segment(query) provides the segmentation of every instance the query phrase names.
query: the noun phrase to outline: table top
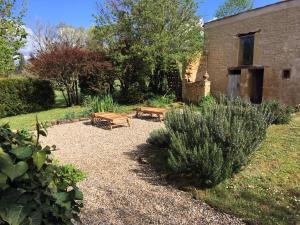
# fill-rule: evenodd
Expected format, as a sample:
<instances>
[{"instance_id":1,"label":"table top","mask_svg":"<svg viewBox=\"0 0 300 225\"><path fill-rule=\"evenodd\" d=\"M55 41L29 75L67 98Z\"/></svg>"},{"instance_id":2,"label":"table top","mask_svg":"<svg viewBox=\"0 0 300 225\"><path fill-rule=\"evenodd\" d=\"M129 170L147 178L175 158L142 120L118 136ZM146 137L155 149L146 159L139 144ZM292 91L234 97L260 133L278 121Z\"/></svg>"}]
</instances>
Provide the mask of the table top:
<instances>
[{"instance_id":1,"label":"table top","mask_svg":"<svg viewBox=\"0 0 300 225\"><path fill-rule=\"evenodd\" d=\"M95 113L94 116L95 118L99 118L107 120L125 119L128 119L129 117L128 115L124 114L113 113L105 112L101 112L99 113Z\"/></svg>"},{"instance_id":2,"label":"table top","mask_svg":"<svg viewBox=\"0 0 300 225\"><path fill-rule=\"evenodd\" d=\"M168 111L168 109L163 108L147 107L141 107L137 109L138 111L145 112L160 113L164 113Z\"/></svg>"}]
</instances>

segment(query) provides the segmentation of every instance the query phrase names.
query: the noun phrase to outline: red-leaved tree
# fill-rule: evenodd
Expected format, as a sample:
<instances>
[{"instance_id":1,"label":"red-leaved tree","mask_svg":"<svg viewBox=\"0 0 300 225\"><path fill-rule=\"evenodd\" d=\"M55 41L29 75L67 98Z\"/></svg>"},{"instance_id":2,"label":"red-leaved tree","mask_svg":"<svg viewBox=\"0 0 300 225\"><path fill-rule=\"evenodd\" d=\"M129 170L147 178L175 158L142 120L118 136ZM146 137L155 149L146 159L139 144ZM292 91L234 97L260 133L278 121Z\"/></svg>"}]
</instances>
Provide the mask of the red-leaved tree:
<instances>
[{"instance_id":1,"label":"red-leaved tree","mask_svg":"<svg viewBox=\"0 0 300 225\"><path fill-rule=\"evenodd\" d=\"M109 58L102 52L94 52L77 47L70 47L69 45L56 43L45 51L38 52L36 55L32 55L29 61L28 70L32 73L39 76L40 78L47 79L54 81L60 91L61 90L66 101L67 107L75 104L79 104L79 90L78 92L79 80L82 77L87 77L92 74L95 76L102 76L112 69L112 68Z\"/></svg>"}]
</instances>

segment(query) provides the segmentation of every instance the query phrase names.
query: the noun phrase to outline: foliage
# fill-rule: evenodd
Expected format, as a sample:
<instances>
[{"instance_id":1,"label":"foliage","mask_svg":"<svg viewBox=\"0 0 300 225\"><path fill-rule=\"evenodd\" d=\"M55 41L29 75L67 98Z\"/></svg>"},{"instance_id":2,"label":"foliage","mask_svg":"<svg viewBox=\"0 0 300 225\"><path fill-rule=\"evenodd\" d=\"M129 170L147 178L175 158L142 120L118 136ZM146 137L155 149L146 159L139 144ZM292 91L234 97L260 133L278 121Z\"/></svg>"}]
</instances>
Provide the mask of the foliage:
<instances>
[{"instance_id":1,"label":"foliage","mask_svg":"<svg viewBox=\"0 0 300 225\"><path fill-rule=\"evenodd\" d=\"M24 70L26 62L24 55L20 53L17 67L16 68L16 73L18 74L22 74L22 73Z\"/></svg>"},{"instance_id":2,"label":"foliage","mask_svg":"<svg viewBox=\"0 0 300 225\"><path fill-rule=\"evenodd\" d=\"M289 125L271 126L268 130L266 139L258 151L255 152L251 159L251 163L244 168L241 172L232 178L225 181L213 188L203 190L193 188L192 192L196 198L206 202L217 209L244 219L245 223L250 224L279 225L296 225L300 220L299 207L300 209L300 169L299 165L300 157L300 153L299 149L300 143L300 115L298 112L293 118Z\"/></svg>"},{"instance_id":3,"label":"foliage","mask_svg":"<svg viewBox=\"0 0 300 225\"><path fill-rule=\"evenodd\" d=\"M161 89L162 84L156 82L165 82L165 78L157 80L156 76L166 76L169 66L175 63L178 69L178 64L182 64L186 62L201 50L203 37L200 19L196 14L197 10L197 4L192 0L163 0L159 1L153 0L143 0L139 1L127 0L106 0L97 17L97 25L93 34L102 49L106 50L112 58L116 73L116 78L121 82L121 96L127 100L131 98L133 93L140 96L149 90L149 84L151 84L151 89ZM154 84L158 88L152 88ZM161 94L156 91L153 94Z\"/></svg>"},{"instance_id":4,"label":"foliage","mask_svg":"<svg viewBox=\"0 0 300 225\"><path fill-rule=\"evenodd\" d=\"M37 140L32 137L25 136L20 132L15 133L10 130L8 125L0 126L0 208L0 224L8 224L12 225L27 224L72 224L73 219L77 219L80 208L82 204L83 195L76 185L76 183L84 178L83 173L71 166L63 166L53 163L50 157L51 152L55 147L42 147L39 143L39 139L40 135L46 136L46 131L41 124L37 123Z\"/></svg>"},{"instance_id":5,"label":"foliage","mask_svg":"<svg viewBox=\"0 0 300 225\"><path fill-rule=\"evenodd\" d=\"M210 95L204 97L202 97L199 102L197 106L203 108L209 107L217 104L217 103L214 97Z\"/></svg>"},{"instance_id":6,"label":"foliage","mask_svg":"<svg viewBox=\"0 0 300 225\"><path fill-rule=\"evenodd\" d=\"M95 96L96 97L88 96L87 96L84 102L84 106L89 109L91 113L104 112L116 112L118 108L118 104L114 102L114 101L111 95L104 95L103 97Z\"/></svg>"},{"instance_id":7,"label":"foliage","mask_svg":"<svg viewBox=\"0 0 300 225\"><path fill-rule=\"evenodd\" d=\"M17 9L17 5L18 1L16 0L0 0L0 60L0 74L7 75L15 70L15 65L14 61L18 59L19 55L18 51L25 45L24 39L26 39L26 33L22 19L23 19L24 13L22 9L20 10Z\"/></svg>"},{"instance_id":8,"label":"foliage","mask_svg":"<svg viewBox=\"0 0 300 225\"><path fill-rule=\"evenodd\" d=\"M0 118L3 117L25 113L39 111L51 108L53 106L55 97L53 89L49 81L43 80L30 79L20 78L14 79L0 79Z\"/></svg>"},{"instance_id":9,"label":"foliage","mask_svg":"<svg viewBox=\"0 0 300 225\"><path fill-rule=\"evenodd\" d=\"M204 108L199 111L192 108L186 108L183 110L174 110L167 114L166 121L166 128L170 139L170 143L168 147L168 153L167 162L170 172L176 174L183 174L192 178L196 184L207 186L213 186L230 177L234 174L240 171L242 167L248 163L249 157L258 147L265 137L267 125L262 114L259 113L255 107L242 107L218 105L214 105L210 107ZM163 135L161 143L165 143L165 134L161 132ZM155 140L159 143L156 136Z\"/></svg>"},{"instance_id":10,"label":"foliage","mask_svg":"<svg viewBox=\"0 0 300 225\"><path fill-rule=\"evenodd\" d=\"M79 104L79 92L78 88L79 82L79 77L88 77L92 75L97 76L102 76L102 72L107 70L112 67L106 55L102 52L93 52L76 47L71 47L65 44L53 44L50 49L46 51L42 51L33 56L29 61L30 63L28 69L33 73L37 75L41 78L44 78L54 80L58 87L62 91L68 107L74 104ZM66 94L63 92L66 91Z\"/></svg>"},{"instance_id":11,"label":"foliage","mask_svg":"<svg viewBox=\"0 0 300 225\"><path fill-rule=\"evenodd\" d=\"M171 95L155 96L156 97L149 99L151 100L146 101L146 105L148 106L157 107L165 107L170 104L174 102L175 102L176 98L174 94L169 94Z\"/></svg>"},{"instance_id":12,"label":"foliage","mask_svg":"<svg viewBox=\"0 0 300 225\"><path fill-rule=\"evenodd\" d=\"M280 103L277 101L266 101L259 105L258 107L261 112L265 115L266 119L269 124L289 124L292 118L292 114L294 111L294 109L293 108Z\"/></svg>"},{"instance_id":13,"label":"foliage","mask_svg":"<svg viewBox=\"0 0 300 225\"><path fill-rule=\"evenodd\" d=\"M222 5L219 8L216 13L216 17L218 18L222 18L227 16L231 16L245 11L249 10L253 8L253 0L226 0L226 2Z\"/></svg>"},{"instance_id":14,"label":"foliage","mask_svg":"<svg viewBox=\"0 0 300 225\"><path fill-rule=\"evenodd\" d=\"M34 28L31 36L33 48L33 54L37 54L51 50L53 46L55 46L58 44L65 45L71 48L82 48L86 47L87 36L86 31L82 28L76 28L67 24L61 23L55 26L47 24L47 25L38 22Z\"/></svg>"},{"instance_id":15,"label":"foliage","mask_svg":"<svg viewBox=\"0 0 300 225\"><path fill-rule=\"evenodd\" d=\"M287 106L279 102L274 100L264 101L262 104L258 105L253 105L251 102L243 100L240 98L236 98L232 99L228 98L222 95L218 97L218 103L224 105L232 105L240 107L249 107L253 106L257 107L258 111L263 114L266 120L266 121L269 125L274 124L288 124L291 120L293 111L294 112L295 111L293 107Z\"/></svg>"},{"instance_id":16,"label":"foliage","mask_svg":"<svg viewBox=\"0 0 300 225\"><path fill-rule=\"evenodd\" d=\"M158 129L151 132L149 138L147 140L148 143L156 146L160 148L166 148L170 146L170 137L169 132L165 129L161 128L163 129Z\"/></svg>"}]
</instances>

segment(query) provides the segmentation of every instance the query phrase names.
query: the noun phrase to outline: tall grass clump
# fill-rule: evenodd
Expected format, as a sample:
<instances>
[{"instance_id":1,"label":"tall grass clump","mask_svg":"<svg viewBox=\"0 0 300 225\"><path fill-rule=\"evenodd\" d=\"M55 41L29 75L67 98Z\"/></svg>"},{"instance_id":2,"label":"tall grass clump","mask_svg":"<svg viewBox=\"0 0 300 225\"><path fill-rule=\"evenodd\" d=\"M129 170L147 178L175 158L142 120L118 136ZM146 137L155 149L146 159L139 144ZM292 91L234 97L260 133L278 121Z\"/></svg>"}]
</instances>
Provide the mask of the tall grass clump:
<instances>
[{"instance_id":1,"label":"tall grass clump","mask_svg":"<svg viewBox=\"0 0 300 225\"><path fill-rule=\"evenodd\" d=\"M155 107L165 107L170 104L176 101L176 96L173 94L169 94L171 95L156 96L152 98L151 99L146 101L146 105L148 106Z\"/></svg>"},{"instance_id":2,"label":"tall grass clump","mask_svg":"<svg viewBox=\"0 0 300 225\"><path fill-rule=\"evenodd\" d=\"M116 112L118 109L118 104L115 102L114 101L112 96L110 95L104 95L103 97L95 96L93 97L88 95L84 101L84 106L88 108L89 109L91 113L104 112Z\"/></svg>"},{"instance_id":3,"label":"tall grass clump","mask_svg":"<svg viewBox=\"0 0 300 225\"><path fill-rule=\"evenodd\" d=\"M253 106L244 107L231 104L225 105L213 105L209 107L205 107L200 110L192 107L187 107L182 110L175 110L168 113L165 120L166 129L162 131L154 131L150 136L148 142L158 146L167 148L168 153L165 162L170 173L188 177L192 179L197 185L206 186L213 186L230 177L241 170L242 167L248 163L250 154L255 151L264 139L266 134L267 124L262 114Z\"/></svg>"}]
</instances>

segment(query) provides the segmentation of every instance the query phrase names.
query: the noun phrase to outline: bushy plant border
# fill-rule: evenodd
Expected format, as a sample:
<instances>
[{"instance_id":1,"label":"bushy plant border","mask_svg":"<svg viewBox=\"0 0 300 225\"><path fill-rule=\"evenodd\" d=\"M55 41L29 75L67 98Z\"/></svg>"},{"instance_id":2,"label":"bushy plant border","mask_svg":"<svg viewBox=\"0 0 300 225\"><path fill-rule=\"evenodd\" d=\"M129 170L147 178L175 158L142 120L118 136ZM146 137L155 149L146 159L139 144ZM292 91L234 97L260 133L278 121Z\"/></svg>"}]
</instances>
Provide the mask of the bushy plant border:
<instances>
[{"instance_id":1,"label":"bushy plant border","mask_svg":"<svg viewBox=\"0 0 300 225\"><path fill-rule=\"evenodd\" d=\"M35 139L27 132L19 132L15 133L10 130L8 125L0 126L0 224L7 225L32 224L36 225L49 224L55 224L68 225L73 224L73 220L78 218L79 211L82 206L82 202L83 196L76 183L84 179L85 175L71 165L63 166L53 162L50 156L51 151L55 149L48 146L42 147L39 143L39 135L45 136L46 132L39 123L37 125L37 139Z\"/></svg>"},{"instance_id":2,"label":"bushy plant border","mask_svg":"<svg viewBox=\"0 0 300 225\"><path fill-rule=\"evenodd\" d=\"M165 120L166 129L153 131L150 136L147 142L161 148L166 148L168 152L166 159L167 168L170 173L179 175L191 178L195 184L203 186L213 186L230 177L239 172L242 167L248 163L250 154L255 151L264 139L266 134L267 124L264 117L256 107L250 105L249 107L233 105L212 105L208 107L201 108L187 107L182 110L175 110L168 113Z\"/></svg>"},{"instance_id":3,"label":"bushy plant border","mask_svg":"<svg viewBox=\"0 0 300 225\"><path fill-rule=\"evenodd\" d=\"M45 80L41 80L26 78L10 78L6 79L0 79L0 118L21 114L39 111L46 110L50 108L54 105L55 101L55 94L50 82Z\"/></svg>"}]
</instances>

